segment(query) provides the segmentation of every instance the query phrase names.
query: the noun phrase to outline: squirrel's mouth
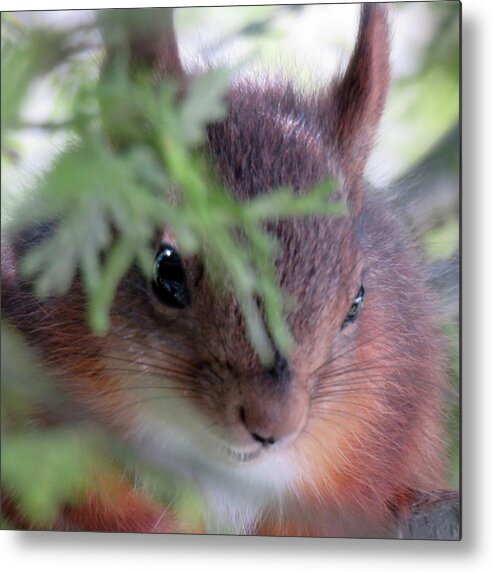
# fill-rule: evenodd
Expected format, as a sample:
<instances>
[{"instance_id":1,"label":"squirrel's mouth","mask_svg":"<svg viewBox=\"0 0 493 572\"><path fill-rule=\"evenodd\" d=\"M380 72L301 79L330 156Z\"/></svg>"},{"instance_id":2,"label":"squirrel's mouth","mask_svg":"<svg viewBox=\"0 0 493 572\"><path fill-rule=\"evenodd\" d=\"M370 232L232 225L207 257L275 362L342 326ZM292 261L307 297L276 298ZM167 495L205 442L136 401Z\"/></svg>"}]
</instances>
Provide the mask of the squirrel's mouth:
<instances>
[{"instance_id":1,"label":"squirrel's mouth","mask_svg":"<svg viewBox=\"0 0 493 572\"><path fill-rule=\"evenodd\" d=\"M226 446L225 449L229 457L235 461L242 463L246 463L251 461L259 457L261 452L261 447L253 451L248 451L248 452L236 450Z\"/></svg>"}]
</instances>

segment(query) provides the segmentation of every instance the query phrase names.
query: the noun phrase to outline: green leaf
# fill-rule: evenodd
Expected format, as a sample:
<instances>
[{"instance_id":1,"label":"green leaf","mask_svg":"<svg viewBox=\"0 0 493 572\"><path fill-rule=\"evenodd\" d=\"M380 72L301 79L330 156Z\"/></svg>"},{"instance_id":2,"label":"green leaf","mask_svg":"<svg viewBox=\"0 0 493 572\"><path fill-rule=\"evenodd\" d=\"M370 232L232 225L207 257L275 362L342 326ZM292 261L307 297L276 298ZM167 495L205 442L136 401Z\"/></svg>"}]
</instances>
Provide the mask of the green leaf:
<instances>
[{"instance_id":1,"label":"green leaf","mask_svg":"<svg viewBox=\"0 0 493 572\"><path fill-rule=\"evenodd\" d=\"M50 525L55 520L62 505L77 502L88 489L91 484L91 471L101 460L95 452L92 441L82 432L69 431L65 428L57 431L29 432L14 435L2 433L2 464L1 471L3 487L14 496L22 514L34 524L40 526Z\"/></svg>"},{"instance_id":2,"label":"green leaf","mask_svg":"<svg viewBox=\"0 0 493 572\"><path fill-rule=\"evenodd\" d=\"M203 138L205 126L209 123L222 119L225 116L227 108L224 99L225 94L228 87L231 75L231 71L225 68L217 68L197 78L192 84L188 91L183 103L180 108L180 120L181 136L183 141L191 145L199 143Z\"/></svg>"},{"instance_id":3,"label":"green leaf","mask_svg":"<svg viewBox=\"0 0 493 572\"><path fill-rule=\"evenodd\" d=\"M134 258L134 251L135 245L126 240L119 238L112 246L107 256L107 259L101 274L101 278L94 289L90 292L89 313L90 323L95 333L100 334L106 333L109 327L109 321L108 317L109 311L118 283L130 267Z\"/></svg>"}]
</instances>

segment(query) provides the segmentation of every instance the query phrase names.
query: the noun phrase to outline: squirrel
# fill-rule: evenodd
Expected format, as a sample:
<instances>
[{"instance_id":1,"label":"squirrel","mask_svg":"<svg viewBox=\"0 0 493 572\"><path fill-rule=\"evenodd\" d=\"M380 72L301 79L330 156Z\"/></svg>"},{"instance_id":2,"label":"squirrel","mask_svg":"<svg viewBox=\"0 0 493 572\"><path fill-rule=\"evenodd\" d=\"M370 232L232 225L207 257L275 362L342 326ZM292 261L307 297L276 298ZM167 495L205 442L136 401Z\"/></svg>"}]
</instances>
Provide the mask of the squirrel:
<instances>
[{"instance_id":1,"label":"squirrel","mask_svg":"<svg viewBox=\"0 0 493 572\"><path fill-rule=\"evenodd\" d=\"M446 481L442 408L445 386L444 347L434 298L428 287L419 249L384 203L365 183L364 171L385 104L389 81L389 27L384 4L363 4L355 47L346 70L315 94L299 95L288 83L239 81L229 89L227 118L207 127L207 152L232 196L243 202L282 185L301 194L327 178L334 178L349 212L342 217L312 216L272 221L267 228L280 245L275 264L275 278L283 294L298 302L285 316L295 342L290 356L277 351L274 364L265 369L250 344L238 303L216 291L196 257L184 257L169 228L162 231L152 283L135 269L128 273L118 287L111 313L112 327L105 337L94 337L84 323L82 289L76 282L66 295L37 301L30 283L17 274L17 260L50 230L42 226L20 233L5 246L2 261L2 311L8 322L15 325L53 368L64 389L96 419L158 467L196 483L207 502L205 531L243 534L339 537L399 537L398 521L418 492L440 490ZM174 532L180 530L174 514L136 490L123 476L100 476L100 487L77 505L65 508L52 528L59 530ZM132 46L134 61L154 67L158 75L186 81L172 29L166 38L138 38ZM14 513L15 503L9 498L6 509ZM164 389L176 399L161 398Z\"/></svg>"}]
</instances>

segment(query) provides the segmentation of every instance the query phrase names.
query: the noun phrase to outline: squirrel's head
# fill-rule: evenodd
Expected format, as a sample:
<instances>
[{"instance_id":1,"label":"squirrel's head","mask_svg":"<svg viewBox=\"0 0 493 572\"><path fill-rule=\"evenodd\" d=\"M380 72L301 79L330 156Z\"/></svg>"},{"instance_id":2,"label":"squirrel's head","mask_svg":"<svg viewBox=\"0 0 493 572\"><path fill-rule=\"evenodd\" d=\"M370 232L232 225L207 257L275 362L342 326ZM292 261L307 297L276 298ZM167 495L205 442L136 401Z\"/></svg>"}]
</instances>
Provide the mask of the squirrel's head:
<instances>
[{"instance_id":1,"label":"squirrel's head","mask_svg":"<svg viewBox=\"0 0 493 572\"><path fill-rule=\"evenodd\" d=\"M110 342L112 349L120 348L119 358L132 363L124 366L152 373L146 408L166 408L166 423L181 406L167 396L177 391L192 407L193 415L178 413L176 422L185 432L194 431L195 439L202 440L207 431L215 435L215 445L234 461L244 462L294 443L307 424L312 399L320 383L320 373L328 360L353 336L364 295L364 257L358 241L358 218L361 208L364 169L383 109L389 78L389 49L385 6L368 4L363 7L356 44L346 71L329 85L308 96L298 94L290 85L267 81L238 80L228 93L228 113L226 119L208 127L208 150L224 185L242 202L282 186L302 193L330 177L338 181L338 196L348 204L347 217L309 216L271 222L266 226L279 245L275 266L276 279L286 299L295 300L294 308L288 312L287 321L294 338L294 348L290 356L276 352L275 362L264 368L249 341L239 304L231 295L219 291L210 281L201 261L183 256L172 234L165 230L156 246L154 281L149 284L136 275L128 275L117 297L113 322L120 335ZM163 65L165 55L157 59L160 74L182 74L176 60L176 43L167 41L172 67L167 71ZM129 374L124 381L134 387L142 383ZM197 413L199 421L191 419Z\"/></svg>"}]
</instances>

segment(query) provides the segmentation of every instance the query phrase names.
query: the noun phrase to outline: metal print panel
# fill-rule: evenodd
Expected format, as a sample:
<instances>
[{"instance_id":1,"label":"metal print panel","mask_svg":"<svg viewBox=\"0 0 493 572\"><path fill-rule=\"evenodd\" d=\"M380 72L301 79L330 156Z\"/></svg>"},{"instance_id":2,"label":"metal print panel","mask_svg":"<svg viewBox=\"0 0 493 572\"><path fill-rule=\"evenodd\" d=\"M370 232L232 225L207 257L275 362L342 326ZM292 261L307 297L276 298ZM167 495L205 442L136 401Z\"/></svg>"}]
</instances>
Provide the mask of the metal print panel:
<instances>
[{"instance_id":1,"label":"metal print panel","mask_svg":"<svg viewBox=\"0 0 493 572\"><path fill-rule=\"evenodd\" d=\"M2 527L13 529L74 531L381 538L460 539L458 418L459 162L459 51L460 3L453 2L242 7L2 13L2 389Z\"/></svg>"}]
</instances>

